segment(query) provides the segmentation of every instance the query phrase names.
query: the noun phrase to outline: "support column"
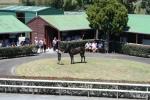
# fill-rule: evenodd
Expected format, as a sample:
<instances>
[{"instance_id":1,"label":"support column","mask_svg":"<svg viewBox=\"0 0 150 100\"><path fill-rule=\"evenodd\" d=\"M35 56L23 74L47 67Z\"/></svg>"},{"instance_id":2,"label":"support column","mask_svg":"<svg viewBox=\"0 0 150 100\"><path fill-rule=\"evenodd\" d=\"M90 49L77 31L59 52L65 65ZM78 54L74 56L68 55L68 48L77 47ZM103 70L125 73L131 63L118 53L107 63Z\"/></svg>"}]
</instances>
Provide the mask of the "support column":
<instances>
[{"instance_id":1,"label":"support column","mask_svg":"<svg viewBox=\"0 0 150 100\"><path fill-rule=\"evenodd\" d=\"M32 38L32 32L29 33L29 38L31 42L32 45L33 43L33 38L32 40L33 36Z\"/></svg>"},{"instance_id":2,"label":"support column","mask_svg":"<svg viewBox=\"0 0 150 100\"><path fill-rule=\"evenodd\" d=\"M62 41L61 40L61 35L59 30L58 32L58 40Z\"/></svg>"},{"instance_id":3,"label":"support column","mask_svg":"<svg viewBox=\"0 0 150 100\"><path fill-rule=\"evenodd\" d=\"M136 44L138 44L138 34L136 34Z\"/></svg>"},{"instance_id":4,"label":"support column","mask_svg":"<svg viewBox=\"0 0 150 100\"><path fill-rule=\"evenodd\" d=\"M48 33L46 25L45 27L45 36L44 36L46 44L46 48L49 48L50 46L48 39Z\"/></svg>"}]
</instances>

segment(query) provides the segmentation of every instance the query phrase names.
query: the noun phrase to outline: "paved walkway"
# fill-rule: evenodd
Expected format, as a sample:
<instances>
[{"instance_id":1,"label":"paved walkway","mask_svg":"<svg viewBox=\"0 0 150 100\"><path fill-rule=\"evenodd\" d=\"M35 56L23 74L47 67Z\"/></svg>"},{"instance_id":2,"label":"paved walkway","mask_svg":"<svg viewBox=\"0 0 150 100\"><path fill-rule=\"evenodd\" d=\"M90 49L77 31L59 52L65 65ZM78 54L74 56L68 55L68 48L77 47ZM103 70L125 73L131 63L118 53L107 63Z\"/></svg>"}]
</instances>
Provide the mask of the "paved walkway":
<instances>
[{"instance_id":1,"label":"paved walkway","mask_svg":"<svg viewBox=\"0 0 150 100\"><path fill-rule=\"evenodd\" d=\"M57 54L55 53L42 53L44 54L40 54L36 56L22 57L19 58L5 59L0 60L0 76L9 76L14 74L12 73L14 70L16 65L17 66L21 64L36 60L40 59L51 58L56 58L57 60L56 56L57 58ZM138 57L131 56L118 54L109 54L93 53L86 53L86 55L85 53L86 57L92 57L107 58L111 58L124 59L136 61L144 63L150 64L150 58L146 58ZM69 55L67 54L63 54L62 57L68 57Z\"/></svg>"},{"instance_id":2,"label":"paved walkway","mask_svg":"<svg viewBox=\"0 0 150 100\"><path fill-rule=\"evenodd\" d=\"M87 97L83 97L75 96L77 97L71 96L60 96L46 95L37 95L23 94L0 94L0 100L133 100L133 99L120 99L106 98L101 98ZM135 98L134 100L137 100Z\"/></svg>"}]
</instances>

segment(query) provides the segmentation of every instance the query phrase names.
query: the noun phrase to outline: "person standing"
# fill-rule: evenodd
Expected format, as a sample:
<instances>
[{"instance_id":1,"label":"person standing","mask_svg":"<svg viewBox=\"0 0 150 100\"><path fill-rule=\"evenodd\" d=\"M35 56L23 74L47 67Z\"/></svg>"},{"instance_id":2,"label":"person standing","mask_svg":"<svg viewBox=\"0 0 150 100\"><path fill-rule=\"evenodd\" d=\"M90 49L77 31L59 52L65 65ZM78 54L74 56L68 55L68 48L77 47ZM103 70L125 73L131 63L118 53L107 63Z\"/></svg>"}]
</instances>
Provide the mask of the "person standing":
<instances>
[{"instance_id":1,"label":"person standing","mask_svg":"<svg viewBox=\"0 0 150 100\"><path fill-rule=\"evenodd\" d=\"M52 42L54 52L56 49L57 38L55 36Z\"/></svg>"},{"instance_id":2,"label":"person standing","mask_svg":"<svg viewBox=\"0 0 150 100\"><path fill-rule=\"evenodd\" d=\"M34 43L37 49L39 49L39 40L38 42L37 37L35 37ZM20 45L19 42L18 40L18 44Z\"/></svg>"},{"instance_id":3,"label":"person standing","mask_svg":"<svg viewBox=\"0 0 150 100\"><path fill-rule=\"evenodd\" d=\"M44 50L43 46L44 42L42 39L39 41L40 53L43 53L43 48Z\"/></svg>"},{"instance_id":4,"label":"person standing","mask_svg":"<svg viewBox=\"0 0 150 100\"><path fill-rule=\"evenodd\" d=\"M60 44L60 40L57 40L56 46L56 50L58 58L58 63L56 63L62 65L63 63L61 61L61 56L63 52L62 50L61 52Z\"/></svg>"},{"instance_id":5,"label":"person standing","mask_svg":"<svg viewBox=\"0 0 150 100\"><path fill-rule=\"evenodd\" d=\"M92 44L92 51L94 54L97 50L97 43L94 41Z\"/></svg>"},{"instance_id":6,"label":"person standing","mask_svg":"<svg viewBox=\"0 0 150 100\"><path fill-rule=\"evenodd\" d=\"M46 40L44 39L43 45L44 49L44 54L46 51Z\"/></svg>"}]
</instances>

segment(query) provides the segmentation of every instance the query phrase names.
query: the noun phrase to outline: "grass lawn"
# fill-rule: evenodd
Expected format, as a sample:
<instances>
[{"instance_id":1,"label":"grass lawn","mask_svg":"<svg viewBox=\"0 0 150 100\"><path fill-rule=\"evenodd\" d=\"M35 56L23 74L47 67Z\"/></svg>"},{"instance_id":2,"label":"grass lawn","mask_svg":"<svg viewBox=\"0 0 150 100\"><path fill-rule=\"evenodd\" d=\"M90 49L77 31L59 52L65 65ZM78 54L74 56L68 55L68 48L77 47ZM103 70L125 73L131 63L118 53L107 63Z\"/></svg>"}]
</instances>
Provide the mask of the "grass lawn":
<instances>
[{"instance_id":1,"label":"grass lawn","mask_svg":"<svg viewBox=\"0 0 150 100\"><path fill-rule=\"evenodd\" d=\"M56 58L52 59L45 59L34 61L18 66L15 71L18 76L31 76L50 77L54 77L63 78L67 77L83 79L93 79L112 80L116 80L135 81L142 82L142 81L146 82L150 82L150 65L138 62L126 60L118 59L104 58L106 59L90 57L92 58L87 58L87 63L82 63L70 64L70 58L63 58L62 61L64 65L59 65L57 64L57 60ZM75 57L75 61L80 61L80 59L79 57Z\"/></svg>"}]
</instances>

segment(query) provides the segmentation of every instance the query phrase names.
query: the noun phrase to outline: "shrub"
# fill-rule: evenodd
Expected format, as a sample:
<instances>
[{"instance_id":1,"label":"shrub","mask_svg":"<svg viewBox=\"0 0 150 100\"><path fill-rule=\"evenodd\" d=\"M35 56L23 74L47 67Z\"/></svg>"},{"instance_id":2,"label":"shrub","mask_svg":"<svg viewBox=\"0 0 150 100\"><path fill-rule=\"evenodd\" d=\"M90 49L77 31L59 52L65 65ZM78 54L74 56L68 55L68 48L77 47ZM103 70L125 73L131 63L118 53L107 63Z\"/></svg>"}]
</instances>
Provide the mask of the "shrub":
<instances>
[{"instance_id":1,"label":"shrub","mask_svg":"<svg viewBox=\"0 0 150 100\"><path fill-rule=\"evenodd\" d=\"M31 55L37 53L37 51L36 47L32 45L33 46L28 46L14 47L8 47L0 48L0 57L3 58L10 58L14 57L23 56Z\"/></svg>"},{"instance_id":2,"label":"shrub","mask_svg":"<svg viewBox=\"0 0 150 100\"><path fill-rule=\"evenodd\" d=\"M61 41L60 44L60 48L65 50L66 48L67 50L67 46L70 46L74 48L81 46L86 46L84 45L88 42L96 41L94 39L91 39L87 40L81 40L67 41Z\"/></svg>"},{"instance_id":3,"label":"shrub","mask_svg":"<svg viewBox=\"0 0 150 100\"><path fill-rule=\"evenodd\" d=\"M131 43L124 43L114 42L109 43L112 45L110 45L111 51L114 51L118 53L128 54L129 55L143 57L150 57L150 46L148 45L137 44Z\"/></svg>"},{"instance_id":4,"label":"shrub","mask_svg":"<svg viewBox=\"0 0 150 100\"><path fill-rule=\"evenodd\" d=\"M125 43L121 43L117 41L111 41L110 44L110 49L109 47L110 52L113 52L122 53L122 47L123 47Z\"/></svg>"},{"instance_id":5,"label":"shrub","mask_svg":"<svg viewBox=\"0 0 150 100\"><path fill-rule=\"evenodd\" d=\"M131 55L135 56L146 57L150 57L150 46L146 45L142 45L138 44L128 43L129 44L124 44L122 47L122 51L121 49L122 53Z\"/></svg>"}]
</instances>

